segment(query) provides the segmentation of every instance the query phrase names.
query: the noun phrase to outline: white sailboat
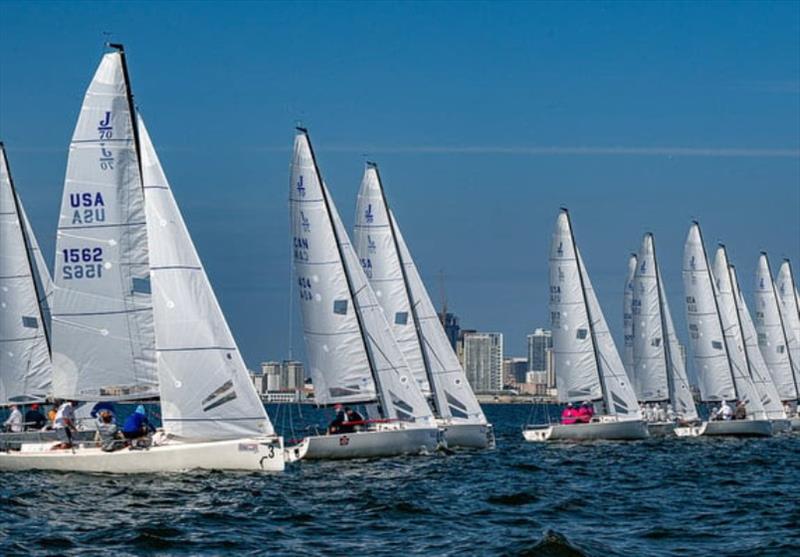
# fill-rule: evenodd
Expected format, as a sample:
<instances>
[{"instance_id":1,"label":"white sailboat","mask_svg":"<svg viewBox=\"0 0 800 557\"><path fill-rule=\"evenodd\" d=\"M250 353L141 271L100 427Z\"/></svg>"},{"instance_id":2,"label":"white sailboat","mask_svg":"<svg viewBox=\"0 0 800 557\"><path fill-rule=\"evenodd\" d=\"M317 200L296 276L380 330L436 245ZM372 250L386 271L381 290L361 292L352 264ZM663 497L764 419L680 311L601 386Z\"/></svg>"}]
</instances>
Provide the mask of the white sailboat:
<instances>
[{"instance_id":1,"label":"white sailboat","mask_svg":"<svg viewBox=\"0 0 800 557\"><path fill-rule=\"evenodd\" d=\"M458 447L485 448L494 446L493 432L467 380L464 372L450 344L392 211L388 205L378 168L374 163L367 163L357 200L354 236L354 245L360 261L413 375L423 393L428 399L449 448Z\"/></svg>"},{"instance_id":2,"label":"white sailboat","mask_svg":"<svg viewBox=\"0 0 800 557\"><path fill-rule=\"evenodd\" d=\"M773 426L767 418L748 372L726 261L724 272L719 271L719 289L723 294L718 294L718 286L708 262L699 224L695 221L690 228L684 248L683 277L690 342L700 383L701 399L706 402L744 401L747 409L747 420L713 420L708 422L704 435L771 436Z\"/></svg>"},{"instance_id":3,"label":"white sailboat","mask_svg":"<svg viewBox=\"0 0 800 557\"><path fill-rule=\"evenodd\" d=\"M20 451L0 454L0 469L32 469L124 473L181 471L194 468L213 469L282 471L285 463L282 439L276 435L254 388L204 271L142 122L133 123L133 105L128 93L128 104L113 103L102 122L117 130L135 125L133 152L128 141L117 144L95 144L95 154L121 161L128 154L134 154L140 191L144 190L147 199L140 206L149 237L148 296L152 288L154 349L153 366L159 375L163 428L157 434L151 447L137 450L126 448L108 453L91 444L82 444L70 450L52 450L52 443L24 444ZM117 51L105 55L92 86L100 84L108 91L127 92L127 76L123 49L118 45ZM85 105L81 118L97 116L97 107ZM108 391L80 391L91 395L108 396ZM113 205L103 203L114 214ZM78 385L88 385L80 378ZM74 266L69 272L75 277Z\"/></svg>"},{"instance_id":4,"label":"white sailboat","mask_svg":"<svg viewBox=\"0 0 800 557\"><path fill-rule=\"evenodd\" d=\"M0 142L0 406L15 404L25 404L45 401L51 389L52 365L51 365L46 286L49 279L49 273L43 263L38 261L41 257L36 241L25 214L11 176L4 145Z\"/></svg>"},{"instance_id":5,"label":"white sailboat","mask_svg":"<svg viewBox=\"0 0 800 557\"><path fill-rule=\"evenodd\" d=\"M778 294L779 290L773 280L767 253L762 252L759 257L756 274L755 289L756 315L755 324L758 337L758 346L776 387L780 398L788 412L793 429L800 429L800 418L797 414L800 395L800 363L793 358L790 341L791 331L783 316L790 317L785 309Z\"/></svg>"},{"instance_id":6,"label":"white sailboat","mask_svg":"<svg viewBox=\"0 0 800 557\"><path fill-rule=\"evenodd\" d=\"M637 260L637 265L633 279L632 318L633 353L634 365L631 377L639 401L645 404L657 404L661 406L666 419L654 419L647 424L651 434L667 434L675 432L678 436L695 436L701 434L705 426L699 423L699 418L692 394L667 300L656 255L654 236L649 233L644 236Z\"/></svg>"},{"instance_id":7,"label":"white sailboat","mask_svg":"<svg viewBox=\"0 0 800 557\"><path fill-rule=\"evenodd\" d=\"M287 448L288 459L329 459L390 456L434 451L439 443L439 431L429 407L405 359L363 270L320 173L306 129L298 128L291 167L290 196L293 259L299 294L309 366L318 405L351 404L362 403L370 405L370 419L353 432L305 437L298 446Z\"/></svg>"},{"instance_id":8,"label":"white sailboat","mask_svg":"<svg viewBox=\"0 0 800 557\"><path fill-rule=\"evenodd\" d=\"M785 323L789 350L796 373L800 374L800 301L798 297L790 261L786 258L781 264L775 280L775 286L782 318Z\"/></svg>"},{"instance_id":9,"label":"white sailboat","mask_svg":"<svg viewBox=\"0 0 800 557\"><path fill-rule=\"evenodd\" d=\"M740 288L735 266L730 263L729 268L734 300L738 314L740 328L745 356L746 356L751 378L767 417L772 423L774 433L791 431L791 424L782 404L779 395L768 368L758 347L757 335L753 321L745 300Z\"/></svg>"},{"instance_id":10,"label":"white sailboat","mask_svg":"<svg viewBox=\"0 0 800 557\"><path fill-rule=\"evenodd\" d=\"M634 296L634 280L637 267L637 254L633 253L629 255L628 264L628 271L626 279L623 297L623 363L626 374L631 380L635 389L638 393L634 371L634 341L632 308Z\"/></svg>"},{"instance_id":11,"label":"white sailboat","mask_svg":"<svg viewBox=\"0 0 800 557\"><path fill-rule=\"evenodd\" d=\"M610 439L626 440L647 438L649 434L638 407L635 394L627 376L576 245L568 212L563 208L557 220L550 251L550 306L556 379L559 396L562 402L592 401L598 411L590 424L531 425L522 431L527 441Z\"/></svg>"}]
</instances>

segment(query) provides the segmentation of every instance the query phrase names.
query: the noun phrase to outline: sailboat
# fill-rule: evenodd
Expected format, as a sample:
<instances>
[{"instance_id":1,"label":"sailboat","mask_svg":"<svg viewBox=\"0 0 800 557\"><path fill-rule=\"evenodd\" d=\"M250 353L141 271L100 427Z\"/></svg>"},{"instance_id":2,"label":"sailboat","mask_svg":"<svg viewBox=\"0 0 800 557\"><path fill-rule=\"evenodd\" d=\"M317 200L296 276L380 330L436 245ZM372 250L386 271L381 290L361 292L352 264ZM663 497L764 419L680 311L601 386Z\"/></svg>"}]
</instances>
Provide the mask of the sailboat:
<instances>
[{"instance_id":1,"label":"sailboat","mask_svg":"<svg viewBox=\"0 0 800 557\"><path fill-rule=\"evenodd\" d=\"M368 418L354 432L308 436L296 446L287 448L288 459L337 459L390 456L433 451L439 444L439 431L429 407L411 371L362 268L322 177L306 129L298 128L294 144L290 184L290 204L293 259L303 321L307 355L317 404L323 406L342 404L368 404Z\"/></svg>"},{"instance_id":2,"label":"sailboat","mask_svg":"<svg viewBox=\"0 0 800 557\"><path fill-rule=\"evenodd\" d=\"M790 317L779 297L779 290L774 282L767 253L762 252L759 257L756 274L755 289L756 313L755 325L758 337L758 346L776 387L781 401L788 410L787 414L791 421L793 429L800 429L800 418L797 414L800 395L800 362L796 362L790 349L790 331L783 316Z\"/></svg>"},{"instance_id":3,"label":"sailboat","mask_svg":"<svg viewBox=\"0 0 800 557\"><path fill-rule=\"evenodd\" d=\"M530 425L522 431L527 441L606 439L619 440L645 439L649 433L638 406L633 388L627 376L590 281L575 240L569 215L566 209L562 209L557 220L550 251L550 307L556 380L559 397L562 402L593 401L597 413L590 424Z\"/></svg>"},{"instance_id":4,"label":"sailboat","mask_svg":"<svg viewBox=\"0 0 800 557\"><path fill-rule=\"evenodd\" d=\"M747 420L710 420L703 435L768 436L772 435L772 425L767 418L749 374L735 308L726 260L720 262L717 283L708 262L699 224L695 221L690 228L684 248L683 277L690 342L700 383L701 399L705 402L744 401L747 409Z\"/></svg>"},{"instance_id":5,"label":"sailboat","mask_svg":"<svg viewBox=\"0 0 800 557\"><path fill-rule=\"evenodd\" d=\"M626 374L631 380L636 391L636 380L634 372L634 347L632 306L634 295L634 280L637 267L637 254L631 253L628 260L628 271L626 279L623 297L623 364Z\"/></svg>"},{"instance_id":6,"label":"sailboat","mask_svg":"<svg viewBox=\"0 0 800 557\"><path fill-rule=\"evenodd\" d=\"M282 471L285 463L282 438L276 435L254 388L189 235L142 120L137 121L129 91L124 51L120 45L111 45L115 51L105 54L84 102L76 134L89 130L92 120L114 131L108 136L98 129L93 140L88 137L72 152L78 162L89 164L91 145L95 156L128 165L124 176L135 176L141 197L134 219L124 217L111 194L102 199L106 212L103 228L138 228L134 238L123 235L123 240L139 246L141 258L148 253L146 294L153 302L152 313L154 319L148 322L153 335L152 367L157 370L163 427L156 435L150 448L136 450L129 448L107 453L92 444L82 444L71 450L51 450L51 443L24 444L19 452L0 453L0 469L36 469L123 473L179 471L196 468L207 469ZM118 264L116 245L90 229L68 233L72 242L83 238L85 244L66 249L88 250L89 256L66 270L64 262L58 268L63 280L98 280L107 272L135 279L143 259ZM97 397L139 395L145 391L126 385L118 391L84 388L90 383L79 377L77 383L64 383L82 394ZM103 325L101 318L93 322L82 310L70 326L81 324ZM77 288L76 298L86 299L89 287ZM139 222L145 224L147 235L143 237ZM114 312L108 326L117 325ZM95 159L95 163L102 171L102 160ZM123 311L130 317L135 307ZM60 334L70 334L64 325ZM121 137L115 142L107 142L112 137ZM129 266L133 271L116 269ZM99 252L99 261L91 256ZM128 324L142 324L134 319ZM128 287L137 290L135 282ZM143 293L145 285L137 287Z\"/></svg>"},{"instance_id":7,"label":"sailboat","mask_svg":"<svg viewBox=\"0 0 800 557\"><path fill-rule=\"evenodd\" d=\"M734 265L729 263L729 270L735 306L737 311L744 352L746 357L751 378L767 417L771 421L773 433L791 431L791 423L783 407L776 387L758 347L757 333L744 297L739 286L738 276ZM727 258L724 252L724 247L719 247L716 259Z\"/></svg>"},{"instance_id":8,"label":"sailboat","mask_svg":"<svg viewBox=\"0 0 800 557\"><path fill-rule=\"evenodd\" d=\"M696 436L702 434L705 426L699 423L699 418L692 394L667 300L656 255L655 242L652 233L644 235L633 280L632 325L634 362L631 378L634 384L638 400L645 404L668 405L663 409L667 419L647 422L651 435L674 433L679 436Z\"/></svg>"},{"instance_id":9,"label":"sailboat","mask_svg":"<svg viewBox=\"0 0 800 557\"><path fill-rule=\"evenodd\" d=\"M800 352L800 299L798 295L790 262L788 259L784 259L779 269L775 282L781 315L786 325L788 345L790 354L798 372L800 373Z\"/></svg>"},{"instance_id":10,"label":"sailboat","mask_svg":"<svg viewBox=\"0 0 800 557\"><path fill-rule=\"evenodd\" d=\"M391 326L394 335L413 376L429 402L448 447L488 448L494 445L493 432L467 380L464 372L451 346L395 218L388 204L377 164L367 163L357 200L354 240L355 249L365 273Z\"/></svg>"}]
</instances>

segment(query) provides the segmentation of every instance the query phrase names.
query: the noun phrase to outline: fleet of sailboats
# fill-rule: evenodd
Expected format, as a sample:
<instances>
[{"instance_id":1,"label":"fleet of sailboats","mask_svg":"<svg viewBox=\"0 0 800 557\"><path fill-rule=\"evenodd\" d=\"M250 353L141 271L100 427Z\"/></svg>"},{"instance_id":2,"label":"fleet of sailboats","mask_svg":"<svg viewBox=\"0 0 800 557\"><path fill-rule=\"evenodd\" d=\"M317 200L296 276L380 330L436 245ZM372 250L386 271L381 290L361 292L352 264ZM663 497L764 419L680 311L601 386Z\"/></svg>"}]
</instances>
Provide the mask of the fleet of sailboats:
<instances>
[{"instance_id":1,"label":"fleet of sailboats","mask_svg":"<svg viewBox=\"0 0 800 557\"><path fill-rule=\"evenodd\" d=\"M123 46L111 44L87 89L70 146L56 237L56 255L52 279L14 184L2 142L0 154L0 406L55 400L159 403L162 423L150 446L109 451L80 439L68 450L53 450L53 440L45 434L19 438L21 446L0 452L0 469L33 469L120 473L178 471L194 468L276 471L297 460L366 458L431 453L442 448L495 448L494 434L451 345L390 205L377 164L367 162L357 199L352 243L322 174L306 128L297 128L290 169L289 203L294 281L302 320L308 365L318 407L363 405L366 417L350 424L348 430L309 435L288 448L276 432L254 386L182 216L145 124L135 105ZM684 248L682 271L690 346L702 403L717 406L705 421L696 403L659 267L653 234L645 234L638 252L629 256L623 299L623 353L619 354L578 248L569 211L562 209L557 217L549 254L550 306L555 376L561 403L584 406L589 419L529 424L522 429L526 441L641 440L653 435L765 437L800 429L800 297L789 260L783 261L774 280L766 253L759 256L752 315L725 246L720 244L710 264L698 222L691 224ZM730 403L736 406L735 420L722 415Z\"/></svg>"}]
</instances>

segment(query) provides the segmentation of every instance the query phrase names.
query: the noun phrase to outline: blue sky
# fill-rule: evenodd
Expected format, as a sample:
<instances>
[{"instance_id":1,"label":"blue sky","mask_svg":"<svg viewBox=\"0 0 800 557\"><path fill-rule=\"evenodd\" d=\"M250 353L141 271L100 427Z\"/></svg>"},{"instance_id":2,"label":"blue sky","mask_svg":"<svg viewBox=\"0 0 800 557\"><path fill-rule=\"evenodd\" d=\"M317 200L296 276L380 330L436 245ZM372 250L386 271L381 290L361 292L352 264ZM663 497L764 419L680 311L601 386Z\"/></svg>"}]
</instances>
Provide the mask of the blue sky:
<instances>
[{"instance_id":1,"label":"blue sky","mask_svg":"<svg viewBox=\"0 0 800 557\"><path fill-rule=\"evenodd\" d=\"M103 51L104 31L126 46L134 93L229 322L249 364L287 356L289 300L288 167L294 125L300 121L309 128L324 175L346 222L350 225L365 158L377 160L394 211L435 299L439 299L438 273L445 273L448 303L466 327L505 332L508 355L524 354L526 332L547 323L547 248L559 205L570 207L579 245L609 321L619 340L626 259L646 231L654 231L668 294L680 332L685 331L679 259L690 219L699 218L708 244L725 241L749 297L758 251L768 249L774 265L786 255L800 268L800 4L793 2L723 3L283 3L0 3L0 137L6 144L16 182L46 253L52 254L68 145L83 94ZM294 355L304 353L295 310Z\"/></svg>"}]
</instances>

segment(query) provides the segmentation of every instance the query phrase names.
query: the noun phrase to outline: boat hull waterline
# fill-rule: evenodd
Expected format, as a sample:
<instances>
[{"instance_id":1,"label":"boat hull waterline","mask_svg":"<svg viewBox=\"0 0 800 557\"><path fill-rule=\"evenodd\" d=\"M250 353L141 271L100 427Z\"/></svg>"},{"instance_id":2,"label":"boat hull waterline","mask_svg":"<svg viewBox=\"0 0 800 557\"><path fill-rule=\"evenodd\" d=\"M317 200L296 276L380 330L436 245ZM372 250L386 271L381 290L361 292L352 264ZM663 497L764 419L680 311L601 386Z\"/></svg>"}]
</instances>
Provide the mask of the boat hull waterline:
<instances>
[{"instance_id":1,"label":"boat hull waterline","mask_svg":"<svg viewBox=\"0 0 800 557\"><path fill-rule=\"evenodd\" d=\"M586 424L556 424L548 426L531 426L522 431L526 441L534 442L555 441L563 440L574 441L607 440L641 440L649 437L647 424L642 420L629 420L625 421L610 421L594 422Z\"/></svg>"},{"instance_id":2,"label":"boat hull waterline","mask_svg":"<svg viewBox=\"0 0 800 557\"><path fill-rule=\"evenodd\" d=\"M493 426L489 424L455 423L439 423L439 427L443 434L446 445L448 449L460 448L481 449L491 449L495 448L495 440Z\"/></svg>"},{"instance_id":3,"label":"boat hull waterline","mask_svg":"<svg viewBox=\"0 0 800 557\"><path fill-rule=\"evenodd\" d=\"M441 437L439 429L434 427L393 429L313 436L306 437L299 444L286 449L286 461L293 462L299 460L332 460L391 457L403 455L428 454L435 452L440 445Z\"/></svg>"},{"instance_id":4,"label":"boat hull waterline","mask_svg":"<svg viewBox=\"0 0 800 557\"><path fill-rule=\"evenodd\" d=\"M100 448L79 446L73 450L51 450L52 444L24 445L21 451L0 453L0 470L43 470L121 474L138 473L180 472L195 469L282 472L285 464L282 438L267 437L191 443L171 442L145 449L124 449L112 452L104 452Z\"/></svg>"},{"instance_id":5,"label":"boat hull waterline","mask_svg":"<svg viewBox=\"0 0 800 557\"><path fill-rule=\"evenodd\" d=\"M708 422L703 436L727 436L750 437L770 437L773 433L773 426L770 420L724 420L720 421L712 421Z\"/></svg>"}]
</instances>

